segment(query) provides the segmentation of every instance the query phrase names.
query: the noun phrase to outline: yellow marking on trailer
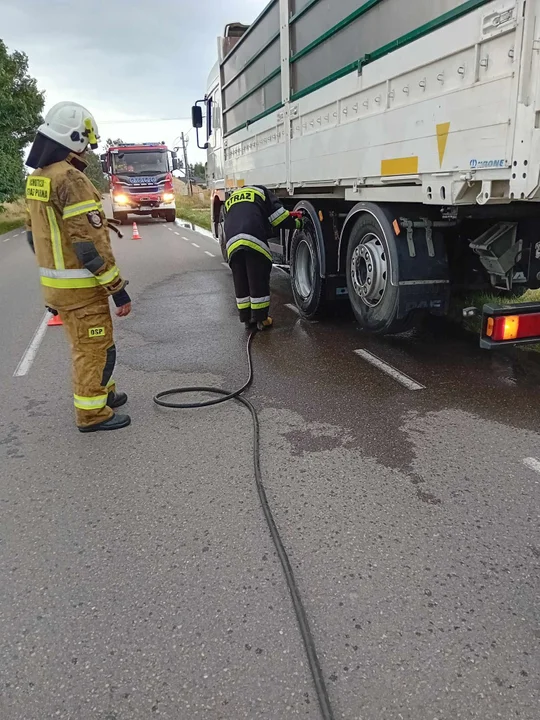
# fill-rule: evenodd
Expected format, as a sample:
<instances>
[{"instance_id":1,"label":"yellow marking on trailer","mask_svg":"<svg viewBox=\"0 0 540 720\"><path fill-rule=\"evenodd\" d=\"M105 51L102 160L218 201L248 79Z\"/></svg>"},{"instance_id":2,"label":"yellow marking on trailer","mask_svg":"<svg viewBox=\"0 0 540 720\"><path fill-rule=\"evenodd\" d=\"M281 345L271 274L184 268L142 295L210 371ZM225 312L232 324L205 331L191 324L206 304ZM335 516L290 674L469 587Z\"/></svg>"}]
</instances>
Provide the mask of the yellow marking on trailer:
<instances>
[{"instance_id":1,"label":"yellow marking on trailer","mask_svg":"<svg viewBox=\"0 0 540 720\"><path fill-rule=\"evenodd\" d=\"M229 188L233 188L235 187L235 183L233 179L227 178L226 179L226 187Z\"/></svg>"},{"instance_id":2,"label":"yellow marking on trailer","mask_svg":"<svg viewBox=\"0 0 540 720\"><path fill-rule=\"evenodd\" d=\"M236 186L240 188L245 186L245 181L244 179L240 179L236 181Z\"/></svg>"},{"instance_id":3,"label":"yellow marking on trailer","mask_svg":"<svg viewBox=\"0 0 540 720\"><path fill-rule=\"evenodd\" d=\"M381 176L413 175L418 174L419 168L419 159L417 155L413 157L409 157L388 159L381 162Z\"/></svg>"},{"instance_id":4,"label":"yellow marking on trailer","mask_svg":"<svg viewBox=\"0 0 540 720\"><path fill-rule=\"evenodd\" d=\"M439 124L436 126L437 138L438 149L440 164L441 169L442 167L444 158L451 124L450 121L446 123Z\"/></svg>"}]
</instances>

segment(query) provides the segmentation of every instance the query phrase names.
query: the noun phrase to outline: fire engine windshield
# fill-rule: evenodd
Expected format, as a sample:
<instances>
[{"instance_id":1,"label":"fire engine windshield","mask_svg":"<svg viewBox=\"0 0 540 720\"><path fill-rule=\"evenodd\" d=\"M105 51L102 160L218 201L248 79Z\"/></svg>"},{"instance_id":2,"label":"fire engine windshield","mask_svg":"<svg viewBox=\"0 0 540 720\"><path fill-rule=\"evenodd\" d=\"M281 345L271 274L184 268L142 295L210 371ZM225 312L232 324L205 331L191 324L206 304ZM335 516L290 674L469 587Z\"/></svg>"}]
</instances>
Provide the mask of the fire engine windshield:
<instances>
[{"instance_id":1,"label":"fire engine windshield","mask_svg":"<svg viewBox=\"0 0 540 720\"><path fill-rule=\"evenodd\" d=\"M160 174L169 172L169 165L167 152L153 152L141 151L139 152L120 152L112 154L112 159L113 171L116 174L131 175L143 175Z\"/></svg>"}]
</instances>

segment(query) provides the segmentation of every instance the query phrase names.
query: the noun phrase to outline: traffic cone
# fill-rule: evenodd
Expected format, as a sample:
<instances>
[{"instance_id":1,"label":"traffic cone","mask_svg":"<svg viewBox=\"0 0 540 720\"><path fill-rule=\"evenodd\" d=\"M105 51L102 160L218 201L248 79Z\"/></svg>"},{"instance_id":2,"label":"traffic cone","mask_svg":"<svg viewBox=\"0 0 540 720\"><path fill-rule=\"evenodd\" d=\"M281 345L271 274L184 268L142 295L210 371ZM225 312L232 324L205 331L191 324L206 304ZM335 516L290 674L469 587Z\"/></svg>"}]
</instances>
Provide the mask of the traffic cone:
<instances>
[{"instance_id":1,"label":"traffic cone","mask_svg":"<svg viewBox=\"0 0 540 720\"><path fill-rule=\"evenodd\" d=\"M132 240L140 240L142 239L139 233L136 222L133 222L133 229Z\"/></svg>"},{"instance_id":2,"label":"traffic cone","mask_svg":"<svg viewBox=\"0 0 540 720\"><path fill-rule=\"evenodd\" d=\"M52 315L49 319L48 323L46 324L50 327L57 326L62 326L63 324L61 319L59 315Z\"/></svg>"}]
</instances>

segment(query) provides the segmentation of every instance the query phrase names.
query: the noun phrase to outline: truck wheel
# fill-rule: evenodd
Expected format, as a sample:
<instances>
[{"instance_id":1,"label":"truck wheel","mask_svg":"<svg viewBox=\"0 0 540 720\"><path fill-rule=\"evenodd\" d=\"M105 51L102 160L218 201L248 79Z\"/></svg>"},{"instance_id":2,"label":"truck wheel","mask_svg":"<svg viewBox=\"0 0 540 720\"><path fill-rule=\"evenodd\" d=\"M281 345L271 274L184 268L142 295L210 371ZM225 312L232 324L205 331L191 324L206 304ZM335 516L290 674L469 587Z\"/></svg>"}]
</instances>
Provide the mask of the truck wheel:
<instances>
[{"instance_id":1,"label":"truck wheel","mask_svg":"<svg viewBox=\"0 0 540 720\"><path fill-rule=\"evenodd\" d=\"M364 215L358 220L351 233L347 250L346 275L349 297L353 311L359 323L364 329L377 334L395 334L407 331L415 325L416 315L410 312L406 318L398 318L399 294L399 287L392 285L390 280L392 263L398 263L398 257L393 238L387 238L376 220L370 215Z\"/></svg>"},{"instance_id":2,"label":"truck wheel","mask_svg":"<svg viewBox=\"0 0 540 720\"><path fill-rule=\"evenodd\" d=\"M321 277L321 268L315 239L310 231L310 222L306 217L304 230L294 232L290 250L290 262L292 286L292 290L295 302L303 317L310 319L322 314L324 302L324 281Z\"/></svg>"},{"instance_id":3,"label":"truck wheel","mask_svg":"<svg viewBox=\"0 0 540 720\"><path fill-rule=\"evenodd\" d=\"M176 218L176 211L174 210L168 210L165 212L165 216L166 222L175 222Z\"/></svg>"},{"instance_id":4,"label":"truck wheel","mask_svg":"<svg viewBox=\"0 0 540 720\"><path fill-rule=\"evenodd\" d=\"M228 261L226 246L226 239L224 229L225 215L224 210L222 205L219 214L219 218L217 226L217 235L223 260L228 263Z\"/></svg>"}]
</instances>

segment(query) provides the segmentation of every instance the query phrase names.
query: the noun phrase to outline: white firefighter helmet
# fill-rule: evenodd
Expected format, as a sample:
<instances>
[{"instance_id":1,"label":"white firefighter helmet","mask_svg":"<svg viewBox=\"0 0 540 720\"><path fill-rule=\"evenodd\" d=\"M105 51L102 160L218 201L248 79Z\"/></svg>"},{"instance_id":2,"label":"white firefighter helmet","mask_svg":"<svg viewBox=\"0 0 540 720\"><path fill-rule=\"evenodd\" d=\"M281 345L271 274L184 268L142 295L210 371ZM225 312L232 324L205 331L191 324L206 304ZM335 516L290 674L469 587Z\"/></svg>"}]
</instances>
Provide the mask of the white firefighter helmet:
<instances>
[{"instance_id":1,"label":"white firefighter helmet","mask_svg":"<svg viewBox=\"0 0 540 720\"><path fill-rule=\"evenodd\" d=\"M90 145L93 149L97 149L99 136L97 126L93 117L86 108L76 103L70 102L60 102L53 106L47 113L43 124L39 127L38 132L76 153L81 153Z\"/></svg>"}]
</instances>

